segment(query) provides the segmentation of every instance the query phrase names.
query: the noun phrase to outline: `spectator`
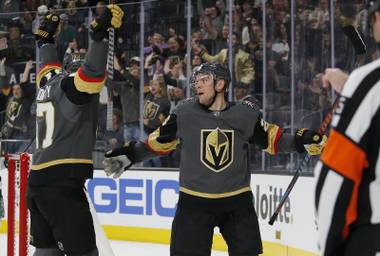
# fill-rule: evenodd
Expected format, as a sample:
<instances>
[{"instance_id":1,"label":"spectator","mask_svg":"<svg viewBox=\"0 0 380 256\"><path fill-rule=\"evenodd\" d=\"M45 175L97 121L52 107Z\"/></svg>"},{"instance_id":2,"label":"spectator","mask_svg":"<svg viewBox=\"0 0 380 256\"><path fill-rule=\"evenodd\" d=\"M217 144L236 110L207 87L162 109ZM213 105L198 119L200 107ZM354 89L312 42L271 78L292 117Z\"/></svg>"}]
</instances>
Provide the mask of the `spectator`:
<instances>
[{"instance_id":1,"label":"spectator","mask_svg":"<svg viewBox=\"0 0 380 256\"><path fill-rule=\"evenodd\" d=\"M76 41L78 46L78 49L88 49L88 45L89 43L88 38L89 40L88 34L88 30L83 22L77 29L77 32L75 38Z\"/></svg>"},{"instance_id":2,"label":"spectator","mask_svg":"<svg viewBox=\"0 0 380 256\"><path fill-rule=\"evenodd\" d=\"M240 48L237 39L237 35L234 33L232 36L232 40L234 60L233 71L234 81L250 85L252 85L254 80L255 73L251 58L249 54ZM196 44L192 44L192 48L195 54L199 54L204 61L211 62L216 62L220 64L227 65L228 63L228 48L222 49L220 52L213 56L208 54L207 52Z\"/></svg>"},{"instance_id":3,"label":"spectator","mask_svg":"<svg viewBox=\"0 0 380 256\"><path fill-rule=\"evenodd\" d=\"M234 101L242 101L247 100L253 102L255 102L255 104L258 104L257 100L254 99L253 95L249 94L249 86L246 85L242 83L236 83L234 87Z\"/></svg>"},{"instance_id":4,"label":"spectator","mask_svg":"<svg viewBox=\"0 0 380 256\"><path fill-rule=\"evenodd\" d=\"M166 87L163 79L158 78L150 81L149 86L149 92L145 98L144 111L144 127L145 137L156 129L161 126L161 125L169 115L171 105L167 97ZM166 156L153 158L144 162L144 166L155 167L159 167L167 165L168 160ZM161 163L164 162L164 164Z\"/></svg>"},{"instance_id":5,"label":"spectator","mask_svg":"<svg viewBox=\"0 0 380 256\"><path fill-rule=\"evenodd\" d=\"M166 84L171 85L180 89L184 89L186 86L186 78L184 75L182 62L176 58L168 58L170 59L166 60L164 68L165 76L164 76Z\"/></svg>"},{"instance_id":6,"label":"spectator","mask_svg":"<svg viewBox=\"0 0 380 256\"><path fill-rule=\"evenodd\" d=\"M164 53L164 57L167 58L174 56L178 57L179 59L179 60L183 61L186 53L183 48L184 47L184 43L182 39L179 37L176 36L169 38L167 44L168 42L168 47L165 51Z\"/></svg>"},{"instance_id":7,"label":"spectator","mask_svg":"<svg viewBox=\"0 0 380 256\"><path fill-rule=\"evenodd\" d=\"M115 58L114 66L115 72L114 78L120 81L109 81L112 85L113 90L118 93L120 100L122 112L124 127L124 140L127 142L133 140L140 140L139 113L139 108L140 86L140 72L138 67L134 66L129 68L129 70L122 69L118 63L118 60Z\"/></svg>"},{"instance_id":8,"label":"spectator","mask_svg":"<svg viewBox=\"0 0 380 256\"><path fill-rule=\"evenodd\" d=\"M169 114L170 108L170 103L167 97L166 87L163 79L155 79L150 81L149 86L149 92L146 97L144 107L144 131L148 134L152 132L160 126L164 121Z\"/></svg>"},{"instance_id":9,"label":"spectator","mask_svg":"<svg viewBox=\"0 0 380 256\"><path fill-rule=\"evenodd\" d=\"M202 64L202 58L198 55L194 54L196 55L193 55L191 64L192 70L193 70Z\"/></svg>"},{"instance_id":10,"label":"spectator","mask_svg":"<svg viewBox=\"0 0 380 256\"><path fill-rule=\"evenodd\" d=\"M282 24L279 24L276 37L275 36L275 41L272 46L272 50L279 54L281 57L283 62L287 63L288 62L290 49L288 38L288 34L287 29L284 23L280 23Z\"/></svg>"},{"instance_id":11,"label":"spectator","mask_svg":"<svg viewBox=\"0 0 380 256\"><path fill-rule=\"evenodd\" d=\"M27 43L23 41L21 33L22 31L22 25L19 20L20 19L12 19L8 24L8 30L9 34L8 43L8 59L12 62L24 61L34 53L33 48L32 48L30 43Z\"/></svg>"},{"instance_id":12,"label":"spectator","mask_svg":"<svg viewBox=\"0 0 380 256\"><path fill-rule=\"evenodd\" d=\"M28 139L28 126L32 123L32 117L30 114L30 110L31 102L27 98L23 97L23 93L20 84L15 84L12 88L12 92L13 96L9 100L7 104L6 111L6 120L5 124L1 127L1 139ZM14 153L21 150L23 147L24 143L11 143L7 148L7 152Z\"/></svg>"},{"instance_id":13,"label":"spectator","mask_svg":"<svg viewBox=\"0 0 380 256\"><path fill-rule=\"evenodd\" d=\"M106 131L104 135L100 138L106 143L106 151L111 150L112 150L121 146L124 144L123 128L122 121L122 113L120 109L115 108L113 109L112 122L112 130L110 131Z\"/></svg>"},{"instance_id":14,"label":"spectator","mask_svg":"<svg viewBox=\"0 0 380 256\"><path fill-rule=\"evenodd\" d=\"M72 43L76 36L76 31L74 27L70 25L69 24L69 19L67 14L64 13L60 15L61 23L61 27L60 32L57 37L57 47L58 57L60 61L62 61L64 56L64 54L71 41Z\"/></svg>"},{"instance_id":15,"label":"spectator","mask_svg":"<svg viewBox=\"0 0 380 256\"><path fill-rule=\"evenodd\" d=\"M215 10L215 8L206 8L204 12L204 15L200 17L199 22L200 30L203 35L204 40L205 39L214 40L217 38L218 32L217 28L214 25L212 16L214 16Z\"/></svg>"},{"instance_id":16,"label":"spectator","mask_svg":"<svg viewBox=\"0 0 380 256\"><path fill-rule=\"evenodd\" d=\"M96 3L96 7L95 12L97 17L98 15L98 17L103 13L104 13L106 6L105 2L103 1L99 1Z\"/></svg>"}]
</instances>

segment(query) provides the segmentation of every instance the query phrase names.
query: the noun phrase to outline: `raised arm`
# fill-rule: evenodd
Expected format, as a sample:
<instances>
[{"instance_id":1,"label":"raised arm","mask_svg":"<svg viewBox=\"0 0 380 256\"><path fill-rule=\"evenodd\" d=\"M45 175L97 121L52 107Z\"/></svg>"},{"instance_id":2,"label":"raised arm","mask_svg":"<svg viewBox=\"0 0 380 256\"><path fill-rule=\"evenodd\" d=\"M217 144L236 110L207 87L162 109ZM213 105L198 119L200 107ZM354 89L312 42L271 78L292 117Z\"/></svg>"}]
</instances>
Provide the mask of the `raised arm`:
<instances>
[{"instance_id":1,"label":"raised arm","mask_svg":"<svg viewBox=\"0 0 380 256\"><path fill-rule=\"evenodd\" d=\"M40 53L41 61L40 59L41 66L36 79L36 83L38 87L44 87L48 80L49 80L54 76L59 73L61 73L61 65L59 61L56 49L54 44L55 42L55 38L59 30L60 18L58 15L50 14L43 18L39 27L35 33L36 38L38 46L40 49Z\"/></svg>"}]
</instances>

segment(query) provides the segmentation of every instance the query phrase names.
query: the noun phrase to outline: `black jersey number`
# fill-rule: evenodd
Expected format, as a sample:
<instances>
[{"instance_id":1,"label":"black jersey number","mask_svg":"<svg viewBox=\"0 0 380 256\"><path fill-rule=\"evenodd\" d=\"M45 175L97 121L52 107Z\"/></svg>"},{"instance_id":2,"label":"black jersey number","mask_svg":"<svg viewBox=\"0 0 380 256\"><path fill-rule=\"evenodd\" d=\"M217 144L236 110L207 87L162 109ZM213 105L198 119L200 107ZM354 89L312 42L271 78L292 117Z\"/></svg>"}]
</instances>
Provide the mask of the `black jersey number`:
<instances>
[{"instance_id":1,"label":"black jersey number","mask_svg":"<svg viewBox=\"0 0 380 256\"><path fill-rule=\"evenodd\" d=\"M53 105L52 102L44 102L42 103L38 103L37 106L36 114L37 118L39 118L43 119L44 124L46 128L45 129L45 134L43 138L40 138L39 137L39 132L41 128L37 126L39 122L37 122L36 137L36 149L40 148L40 144L42 148L46 148L50 146L53 142L54 122L55 110ZM42 139L42 144L40 140L41 140Z\"/></svg>"}]
</instances>

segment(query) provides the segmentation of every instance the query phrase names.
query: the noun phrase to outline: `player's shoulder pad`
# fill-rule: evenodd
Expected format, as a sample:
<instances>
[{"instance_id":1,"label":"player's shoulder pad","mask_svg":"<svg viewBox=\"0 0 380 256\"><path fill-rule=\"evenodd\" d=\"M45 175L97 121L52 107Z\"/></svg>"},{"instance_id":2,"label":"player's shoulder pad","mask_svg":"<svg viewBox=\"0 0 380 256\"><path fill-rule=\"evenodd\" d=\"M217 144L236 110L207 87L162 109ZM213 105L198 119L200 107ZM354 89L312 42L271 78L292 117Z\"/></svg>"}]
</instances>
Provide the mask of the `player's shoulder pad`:
<instances>
[{"instance_id":1,"label":"player's shoulder pad","mask_svg":"<svg viewBox=\"0 0 380 256\"><path fill-rule=\"evenodd\" d=\"M193 97L188 97L190 98L181 99L183 100L179 101L176 107L178 108L179 107L183 107L188 106L194 103L196 103L196 99Z\"/></svg>"},{"instance_id":2,"label":"player's shoulder pad","mask_svg":"<svg viewBox=\"0 0 380 256\"><path fill-rule=\"evenodd\" d=\"M184 100L179 101L172 112L175 114L179 114L179 112L187 111L185 110L188 109L192 107L195 102L196 104L196 99L193 97L189 97L191 98L182 99Z\"/></svg>"},{"instance_id":3,"label":"player's shoulder pad","mask_svg":"<svg viewBox=\"0 0 380 256\"><path fill-rule=\"evenodd\" d=\"M178 105L181 104L187 104L192 102L196 102L195 98L193 97L188 97L190 98L181 99L183 100L179 101Z\"/></svg>"},{"instance_id":4,"label":"player's shoulder pad","mask_svg":"<svg viewBox=\"0 0 380 256\"><path fill-rule=\"evenodd\" d=\"M254 111L259 111L260 109L260 107L257 101L256 100L252 101L254 100L243 100L242 102L241 100L241 105L246 107Z\"/></svg>"}]
</instances>

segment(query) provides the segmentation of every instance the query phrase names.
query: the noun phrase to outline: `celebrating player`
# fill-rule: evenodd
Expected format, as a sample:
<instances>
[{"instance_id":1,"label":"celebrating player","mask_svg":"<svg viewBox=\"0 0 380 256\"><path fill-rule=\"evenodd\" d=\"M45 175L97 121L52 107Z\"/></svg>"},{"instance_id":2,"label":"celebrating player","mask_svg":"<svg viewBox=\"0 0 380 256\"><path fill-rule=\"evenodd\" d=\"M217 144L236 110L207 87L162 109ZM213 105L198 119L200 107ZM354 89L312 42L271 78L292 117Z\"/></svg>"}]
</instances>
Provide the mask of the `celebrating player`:
<instances>
[{"instance_id":1,"label":"celebrating player","mask_svg":"<svg viewBox=\"0 0 380 256\"><path fill-rule=\"evenodd\" d=\"M175 110L158 129L151 133L145 143L132 141L123 147L107 153L104 162L106 174L118 177L133 163L147 159L155 155L167 154L174 150L178 144L181 150L180 177L180 193L177 208L172 227L171 240L171 255L175 256L196 255L203 256L210 255L214 227L218 226L228 246L230 255L257 255L262 253L262 245L257 218L252 201L252 194L250 186L250 173L248 161L248 143L253 142L268 153L275 154L279 151L291 151L295 149L300 152L307 150L311 155L319 154L323 148L326 138L313 131L305 129L298 130L295 136L283 133L282 129L276 125L265 122L261 117L259 107L254 103L247 101L233 103L226 101L226 94L230 79L230 71L220 64L206 63L198 67L194 72L191 79L191 83L198 97L188 99L179 104Z\"/></svg>"},{"instance_id":2,"label":"celebrating player","mask_svg":"<svg viewBox=\"0 0 380 256\"><path fill-rule=\"evenodd\" d=\"M94 146L97 123L97 117L99 93L104 85L106 60L108 44L105 40L107 36L107 29L111 27L117 28L121 26L123 12L117 5L109 5L105 12L91 23L91 35L92 41L84 60L80 54L66 55L62 68L58 62L56 50L54 44L55 36L59 29L60 16L50 14L45 17L36 33L43 65L37 77L39 88L37 95L37 122L36 151L33 156L33 163L28 181L27 204L31 214L31 244L36 247L35 256L74 255L98 256L93 223L84 189L85 180L93 177L92 152Z\"/></svg>"}]
</instances>

